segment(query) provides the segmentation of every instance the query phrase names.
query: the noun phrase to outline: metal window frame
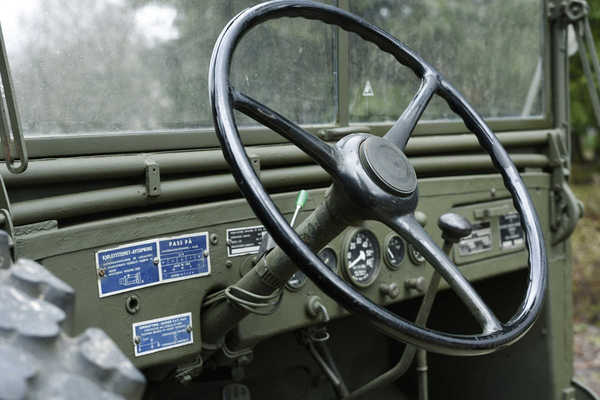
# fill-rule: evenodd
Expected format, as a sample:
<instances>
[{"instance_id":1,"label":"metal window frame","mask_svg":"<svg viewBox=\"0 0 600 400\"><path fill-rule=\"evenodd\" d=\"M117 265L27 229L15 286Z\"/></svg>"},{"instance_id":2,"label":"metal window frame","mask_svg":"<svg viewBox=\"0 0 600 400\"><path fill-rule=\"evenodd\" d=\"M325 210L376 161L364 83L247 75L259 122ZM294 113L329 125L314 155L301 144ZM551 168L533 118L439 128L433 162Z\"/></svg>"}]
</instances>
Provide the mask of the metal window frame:
<instances>
[{"instance_id":1,"label":"metal window frame","mask_svg":"<svg viewBox=\"0 0 600 400\"><path fill-rule=\"evenodd\" d=\"M136 131L112 133L108 132L77 134L30 136L26 137L26 144L31 158L36 158L85 155L179 150L220 147L213 128L201 128L199 129L147 131L142 132ZM551 65L552 59L550 25L546 16L547 0L541 0L540 5L543 9L541 22L542 26L543 90L543 112L541 116L528 117L486 118L491 129L497 132L532 130L551 128L556 125L554 115L560 108L556 103L552 103L553 94ZM361 123L357 124L349 122L349 33L338 29L336 39L335 64L336 72L337 114L335 123L303 126L310 132L316 134L321 130L352 126L368 126L372 133L382 135L393 125L393 121L378 123ZM433 120L420 122L415 129L415 135L459 134L470 132L460 120ZM285 139L264 127L246 127L239 130L245 145L260 145L286 143ZM337 6L346 10L350 10L350 0L337 0ZM553 64L556 70L556 58Z\"/></svg>"}]
</instances>

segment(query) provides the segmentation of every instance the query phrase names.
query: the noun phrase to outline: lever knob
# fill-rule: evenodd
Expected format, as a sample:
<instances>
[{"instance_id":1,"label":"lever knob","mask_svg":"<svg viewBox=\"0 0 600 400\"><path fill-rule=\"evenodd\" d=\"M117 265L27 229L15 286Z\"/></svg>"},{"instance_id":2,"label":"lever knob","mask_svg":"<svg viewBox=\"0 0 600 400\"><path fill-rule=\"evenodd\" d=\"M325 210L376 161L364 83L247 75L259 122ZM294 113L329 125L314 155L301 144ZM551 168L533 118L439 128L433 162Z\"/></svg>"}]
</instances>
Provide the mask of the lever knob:
<instances>
[{"instance_id":1,"label":"lever knob","mask_svg":"<svg viewBox=\"0 0 600 400\"><path fill-rule=\"evenodd\" d=\"M464 217L454 213L446 213L441 216L438 221L438 225L442 232L442 238L447 241L453 243L457 243L462 238L470 235L472 231L472 224Z\"/></svg>"}]
</instances>

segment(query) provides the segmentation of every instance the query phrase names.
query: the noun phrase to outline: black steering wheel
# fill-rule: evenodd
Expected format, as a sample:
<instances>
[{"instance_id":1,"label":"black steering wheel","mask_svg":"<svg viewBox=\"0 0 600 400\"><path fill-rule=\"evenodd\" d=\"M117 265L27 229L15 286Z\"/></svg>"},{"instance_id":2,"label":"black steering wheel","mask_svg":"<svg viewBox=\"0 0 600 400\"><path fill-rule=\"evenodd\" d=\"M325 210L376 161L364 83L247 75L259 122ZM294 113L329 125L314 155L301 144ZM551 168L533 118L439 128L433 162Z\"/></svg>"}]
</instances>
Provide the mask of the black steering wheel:
<instances>
[{"instance_id":1,"label":"black steering wheel","mask_svg":"<svg viewBox=\"0 0 600 400\"><path fill-rule=\"evenodd\" d=\"M458 355L472 355L488 353L513 343L525 334L535 321L540 311L547 282L547 260L541 228L532 202L518 171L499 141L481 117L453 87L432 67L393 36L353 14L334 7L310 1L278 0L257 5L242 12L229 22L219 37L212 54L209 76L209 87L215 128L225 156L242 191L253 210L288 257L326 293L354 314L364 316L395 338L435 352ZM483 332L473 335L455 335L420 327L399 317L360 294L357 290L329 270L289 225L265 191L246 154L239 135L234 115L235 108L288 139L309 155L330 174L334 182L329 195L329 207L344 207L344 214L351 213L356 219L380 221L394 230L412 244L441 275L460 298L480 324ZM240 39L253 27L263 22L282 17L302 17L336 25L373 43L413 71L421 80L421 86L409 105L384 137L362 134L355 134L344 137L333 148L277 113L234 89L230 84L230 66L234 50ZM525 232L528 251L529 281L524 299L514 316L507 323L501 323L453 263L417 222L414 216L418 198L416 173L403 152L410 135L434 93L442 97L477 137L481 146L488 152L504 179L505 186L511 194Z\"/></svg>"}]
</instances>

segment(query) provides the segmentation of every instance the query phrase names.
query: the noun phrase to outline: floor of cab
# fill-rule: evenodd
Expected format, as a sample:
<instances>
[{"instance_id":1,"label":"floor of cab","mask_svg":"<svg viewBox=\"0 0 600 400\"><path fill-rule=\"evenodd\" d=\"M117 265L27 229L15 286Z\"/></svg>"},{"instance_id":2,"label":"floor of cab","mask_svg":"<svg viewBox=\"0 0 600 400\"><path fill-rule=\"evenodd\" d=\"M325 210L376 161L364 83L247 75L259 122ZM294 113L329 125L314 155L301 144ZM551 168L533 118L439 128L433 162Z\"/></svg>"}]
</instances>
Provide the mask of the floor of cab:
<instances>
[{"instance_id":1,"label":"floor of cab","mask_svg":"<svg viewBox=\"0 0 600 400\"><path fill-rule=\"evenodd\" d=\"M549 356L543 317L527 335L515 345L494 354L476 357L457 357L429 354L429 398L434 399L551 399L548 368ZM311 357L298 332L291 332L271 338L255 347L253 362L244 368L244 377L239 381L249 389L252 399L273 399L284 400L307 399L322 400L337 399L332 386ZM354 317L350 317L329 323L330 340L329 344L334 358L347 386L353 390L392 367L401 356L404 345L393 341L379 333L367 322ZM526 271L519 271L478 282L475 287L499 318L504 321L513 314L522 300L527 276ZM477 331L477 324L454 294L447 290L439 293L429 320L429 327L455 333L472 333ZM229 370L225 376L202 382L194 382L187 386L150 384L145 397L151 399L160 398L222 400L223 387L231 382ZM360 399L416 400L418 396L417 377L414 366L396 383L364 395ZM421 299L416 299L395 305L392 310L412 321L416 313Z\"/></svg>"}]
</instances>

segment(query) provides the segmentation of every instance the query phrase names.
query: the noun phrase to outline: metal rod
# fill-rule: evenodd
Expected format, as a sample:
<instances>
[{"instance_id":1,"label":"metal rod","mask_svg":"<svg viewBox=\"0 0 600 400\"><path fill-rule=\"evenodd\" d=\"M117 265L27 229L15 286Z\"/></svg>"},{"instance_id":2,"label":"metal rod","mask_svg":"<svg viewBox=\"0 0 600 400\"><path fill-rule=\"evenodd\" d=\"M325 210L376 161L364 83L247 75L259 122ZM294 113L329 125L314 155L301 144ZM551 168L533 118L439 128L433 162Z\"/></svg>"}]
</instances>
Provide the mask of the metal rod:
<instances>
[{"instance_id":1,"label":"metal rod","mask_svg":"<svg viewBox=\"0 0 600 400\"><path fill-rule=\"evenodd\" d=\"M412 362L418 350L416 346L406 345L406 346L400 359L396 365L386 372L380 375L361 387L353 391L346 399L353 399L373 390L387 385L395 381L405 374ZM431 310L440 282L441 278L440 274L434 271L427 289L420 306L414 323L419 326L425 326ZM448 255L452 247L452 243L444 242L443 251Z\"/></svg>"},{"instance_id":2,"label":"metal rod","mask_svg":"<svg viewBox=\"0 0 600 400\"><path fill-rule=\"evenodd\" d=\"M585 30L584 27L585 26L584 22L580 22L575 28L576 32L576 36L579 48L578 54L579 53L582 66L588 85L587 85L592 104L592 106L597 123L600 127L600 100L598 94L598 90L592 72L590 63L588 57L589 50L584 39Z\"/></svg>"},{"instance_id":3,"label":"metal rod","mask_svg":"<svg viewBox=\"0 0 600 400\"><path fill-rule=\"evenodd\" d=\"M417 368L416 366L418 376L419 400L428 400L428 377L427 352L420 348L417 352Z\"/></svg>"},{"instance_id":4,"label":"metal rod","mask_svg":"<svg viewBox=\"0 0 600 400\"><path fill-rule=\"evenodd\" d=\"M0 136L2 137L4 152L4 157L8 169L11 173L16 174L22 173L27 169L28 163L28 155L21 127L18 108L7 55L1 24L0 25L0 73L3 96L0 92ZM16 151L17 155L13 155L13 150Z\"/></svg>"}]
</instances>

